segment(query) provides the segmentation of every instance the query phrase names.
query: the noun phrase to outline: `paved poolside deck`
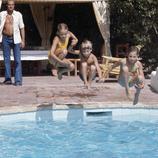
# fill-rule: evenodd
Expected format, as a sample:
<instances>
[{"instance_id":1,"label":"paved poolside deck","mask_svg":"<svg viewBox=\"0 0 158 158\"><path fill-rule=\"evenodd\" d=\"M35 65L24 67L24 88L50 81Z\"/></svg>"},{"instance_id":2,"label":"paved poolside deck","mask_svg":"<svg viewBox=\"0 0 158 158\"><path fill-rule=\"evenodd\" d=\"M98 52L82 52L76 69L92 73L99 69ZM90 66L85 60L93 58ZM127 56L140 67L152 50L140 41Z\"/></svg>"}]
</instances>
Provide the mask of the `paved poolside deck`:
<instances>
[{"instance_id":1,"label":"paved poolside deck","mask_svg":"<svg viewBox=\"0 0 158 158\"><path fill-rule=\"evenodd\" d=\"M77 108L75 107L94 108L102 108L111 107L122 108L126 107L131 108L158 108L158 94L152 91L150 87L150 80L146 80L146 85L140 95L139 103L137 105L133 105L133 103L126 98L124 90L116 81L117 80L113 80L103 83L92 83L92 87L89 91L83 87L83 82L77 77L71 76L69 77L65 75L61 81L56 78L58 77L46 76L39 76L37 77L23 77L23 86L18 86L18 87L11 85L0 85L0 114L8 113L23 112L30 111L34 111L40 108L49 108L60 109L72 107ZM134 95L135 89L131 89L132 95ZM0 78L0 82L2 82L4 78Z\"/></svg>"}]
</instances>

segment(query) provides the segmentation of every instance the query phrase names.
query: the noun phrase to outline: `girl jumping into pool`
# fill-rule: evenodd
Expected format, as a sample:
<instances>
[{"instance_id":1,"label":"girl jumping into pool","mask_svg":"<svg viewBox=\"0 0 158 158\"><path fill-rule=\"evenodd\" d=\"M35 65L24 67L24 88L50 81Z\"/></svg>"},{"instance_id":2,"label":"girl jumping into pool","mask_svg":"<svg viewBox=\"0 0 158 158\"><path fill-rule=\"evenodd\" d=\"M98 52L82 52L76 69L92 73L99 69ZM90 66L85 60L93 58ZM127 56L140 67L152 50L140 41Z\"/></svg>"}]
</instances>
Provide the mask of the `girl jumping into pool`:
<instances>
[{"instance_id":1,"label":"girl jumping into pool","mask_svg":"<svg viewBox=\"0 0 158 158\"><path fill-rule=\"evenodd\" d=\"M114 68L120 65L120 72L118 81L120 85L121 85L126 88L125 89L126 95L129 100L131 100L131 96L129 88L133 86L135 86L136 92L135 91L135 96L133 102L133 104L137 104L138 103L139 93L140 95L140 90L144 88L144 77L143 68L141 63L138 59L140 48L140 46L132 46L129 50L128 55L127 53L127 58L121 60L113 65L109 71L110 71Z\"/></svg>"}]
</instances>

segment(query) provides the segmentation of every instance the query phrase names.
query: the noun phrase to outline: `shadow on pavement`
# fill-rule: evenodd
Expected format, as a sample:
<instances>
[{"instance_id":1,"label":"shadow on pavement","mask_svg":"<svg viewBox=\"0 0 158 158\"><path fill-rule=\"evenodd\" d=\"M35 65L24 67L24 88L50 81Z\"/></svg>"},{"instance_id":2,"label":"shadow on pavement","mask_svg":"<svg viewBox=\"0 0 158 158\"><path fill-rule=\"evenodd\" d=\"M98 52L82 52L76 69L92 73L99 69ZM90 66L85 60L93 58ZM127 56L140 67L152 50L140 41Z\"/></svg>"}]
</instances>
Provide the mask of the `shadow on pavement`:
<instances>
[{"instance_id":1,"label":"shadow on pavement","mask_svg":"<svg viewBox=\"0 0 158 158\"><path fill-rule=\"evenodd\" d=\"M149 83L148 86L149 86L151 91L154 93L158 94L158 92L153 89Z\"/></svg>"}]
</instances>

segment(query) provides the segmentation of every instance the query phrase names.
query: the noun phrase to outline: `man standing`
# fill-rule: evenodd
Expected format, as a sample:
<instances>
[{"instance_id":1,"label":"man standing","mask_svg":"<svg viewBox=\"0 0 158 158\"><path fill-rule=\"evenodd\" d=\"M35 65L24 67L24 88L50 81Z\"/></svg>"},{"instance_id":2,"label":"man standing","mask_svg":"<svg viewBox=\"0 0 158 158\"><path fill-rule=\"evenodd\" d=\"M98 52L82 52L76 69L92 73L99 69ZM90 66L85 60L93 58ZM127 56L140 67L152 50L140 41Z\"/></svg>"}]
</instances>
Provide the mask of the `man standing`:
<instances>
[{"instance_id":1,"label":"man standing","mask_svg":"<svg viewBox=\"0 0 158 158\"><path fill-rule=\"evenodd\" d=\"M10 59L11 49L13 49L14 60L15 74L15 86L23 85L22 84L22 74L21 57L20 48L24 48L25 44L25 33L23 20L22 15L20 12L14 10L15 4L14 0L7 0L7 10L5 11L0 12L0 42L2 42L3 55L4 59L5 71L5 79L3 83L6 84L12 84L11 75L11 70Z\"/></svg>"}]
</instances>

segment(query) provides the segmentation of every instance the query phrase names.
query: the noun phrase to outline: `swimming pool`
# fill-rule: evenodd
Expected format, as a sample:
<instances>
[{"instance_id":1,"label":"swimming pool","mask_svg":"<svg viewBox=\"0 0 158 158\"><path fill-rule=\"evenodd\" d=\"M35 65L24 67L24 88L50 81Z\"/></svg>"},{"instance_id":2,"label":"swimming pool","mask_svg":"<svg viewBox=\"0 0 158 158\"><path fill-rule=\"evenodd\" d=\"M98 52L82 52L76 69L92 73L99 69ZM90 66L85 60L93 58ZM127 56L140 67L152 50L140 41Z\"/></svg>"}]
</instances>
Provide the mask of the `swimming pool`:
<instances>
[{"instance_id":1,"label":"swimming pool","mask_svg":"<svg viewBox=\"0 0 158 158\"><path fill-rule=\"evenodd\" d=\"M23 113L7 115L0 115L0 157L5 158L151 158L158 158L158 110L146 109L69 109L67 110L39 110L35 112Z\"/></svg>"}]
</instances>

